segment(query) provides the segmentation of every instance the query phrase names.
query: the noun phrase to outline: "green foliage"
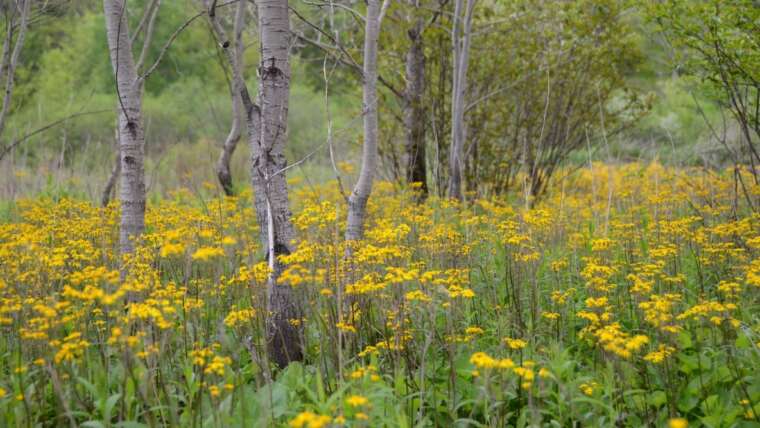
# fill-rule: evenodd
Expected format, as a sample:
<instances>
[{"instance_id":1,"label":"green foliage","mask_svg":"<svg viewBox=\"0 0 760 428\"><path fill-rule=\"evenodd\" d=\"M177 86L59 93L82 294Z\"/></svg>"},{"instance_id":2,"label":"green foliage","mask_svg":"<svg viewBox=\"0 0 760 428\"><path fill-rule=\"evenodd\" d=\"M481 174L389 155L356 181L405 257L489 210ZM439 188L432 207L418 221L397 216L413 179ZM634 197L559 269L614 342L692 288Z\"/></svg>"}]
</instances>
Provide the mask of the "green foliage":
<instances>
[{"instance_id":1,"label":"green foliage","mask_svg":"<svg viewBox=\"0 0 760 428\"><path fill-rule=\"evenodd\" d=\"M71 152L80 155L87 140L94 140L108 147L113 139L116 106L113 74L108 56L104 25L99 2L78 11L69 9L60 16L45 16L41 24L30 29L30 39L23 55L17 79L15 101L7 136L18 137L55 120L79 112L106 109L115 113L76 118L28 142L30 156L63 138L68 139ZM197 19L180 33L155 70L146 81L144 103L148 151L157 157L169 145L212 138L221 140L227 132L230 113L227 70L203 18ZM323 109L316 95L297 82L294 86L294 112L304 111L293 123L294 153L305 153L319 134L324 135L323 117L315 114ZM195 1L162 2L157 19L156 28L143 71L151 66L171 36L200 7ZM245 55L245 73L254 92L257 85L254 65L258 62L256 49L250 48ZM140 2L130 2L131 11L142 11ZM134 51L138 55L143 42L139 37L135 42ZM131 16L130 25L136 26L141 16ZM293 72L298 75L304 73L297 68ZM251 43L247 32L245 43Z\"/></svg>"},{"instance_id":2,"label":"green foliage","mask_svg":"<svg viewBox=\"0 0 760 428\"><path fill-rule=\"evenodd\" d=\"M734 119L738 136L733 138L717 135L713 136L725 146L734 163L749 163L753 169L760 160L757 145L760 140L760 30L760 8L755 0L740 0L728 2L717 0L668 0L660 2L649 2L646 10L650 19L655 22L675 48L678 72L697 78L708 92ZM739 141L738 148L728 147L733 141Z\"/></svg>"}]
</instances>

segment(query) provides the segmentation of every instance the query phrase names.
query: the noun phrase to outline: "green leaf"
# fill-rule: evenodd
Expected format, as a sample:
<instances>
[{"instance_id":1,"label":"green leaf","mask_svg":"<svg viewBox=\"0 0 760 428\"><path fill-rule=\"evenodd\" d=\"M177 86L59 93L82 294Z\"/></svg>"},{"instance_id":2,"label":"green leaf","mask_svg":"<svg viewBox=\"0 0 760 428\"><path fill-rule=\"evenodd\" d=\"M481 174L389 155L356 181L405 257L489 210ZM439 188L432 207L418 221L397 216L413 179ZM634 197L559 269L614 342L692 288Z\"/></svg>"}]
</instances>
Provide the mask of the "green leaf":
<instances>
[{"instance_id":1,"label":"green leaf","mask_svg":"<svg viewBox=\"0 0 760 428\"><path fill-rule=\"evenodd\" d=\"M735 341L735 345L737 349L745 349L750 348L752 344L748 337L744 334L739 334Z\"/></svg>"},{"instance_id":2,"label":"green leaf","mask_svg":"<svg viewBox=\"0 0 760 428\"><path fill-rule=\"evenodd\" d=\"M667 396L664 391L658 390L650 393L647 399L648 404L654 407L659 407L663 405L667 402Z\"/></svg>"},{"instance_id":3,"label":"green leaf","mask_svg":"<svg viewBox=\"0 0 760 428\"><path fill-rule=\"evenodd\" d=\"M691 411L696 408L699 403L699 396L687 393L681 396L678 401L677 406L680 411L684 413L687 413Z\"/></svg>"},{"instance_id":4,"label":"green leaf","mask_svg":"<svg viewBox=\"0 0 760 428\"><path fill-rule=\"evenodd\" d=\"M120 428L147 428L148 426L142 423L141 423L134 421L123 421L116 424L115 423L115 427Z\"/></svg>"}]
</instances>

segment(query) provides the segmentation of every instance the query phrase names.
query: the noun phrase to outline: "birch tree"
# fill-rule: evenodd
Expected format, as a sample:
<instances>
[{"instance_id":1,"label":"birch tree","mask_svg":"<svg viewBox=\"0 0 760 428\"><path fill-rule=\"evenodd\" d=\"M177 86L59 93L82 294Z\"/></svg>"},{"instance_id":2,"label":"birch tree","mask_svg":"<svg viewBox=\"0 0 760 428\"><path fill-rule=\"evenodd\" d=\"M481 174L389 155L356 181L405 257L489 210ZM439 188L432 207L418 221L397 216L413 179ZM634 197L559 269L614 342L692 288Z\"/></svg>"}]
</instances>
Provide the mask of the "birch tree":
<instances>
[{"instance_id":1,"label":"birch tree","mask_svg":"<svg viewBox=\"0 0 760 428\"><path fill-rule=\"evenodd\" d=\"M132 41L129 34L125 0L103 0L107 39L113 71L115 76L119 110L118 114L119 138L119 154L121 166L120 196L121 210L119 248L122 255L133 253L135 248L135 241L144 230L145 196L144 167L144 134L142 114L142 100L141 81L138 77L136 65L132 53Z\"/></svg>"},{"instance_id":2,"label":"birch tree","mask_svg":"<svg viewBox=\"0 0 760 428\"><path fill-rule=\"evenodd\" d=\"M347 241L355 241L362 238L368 200L371 193L378 157L378 126L377 103L377 54L379 33L382 16L379 0L367 0L367 9L365 27L363 72L363 125L364 131L361 168L359 176L354 188L348 200L348 213L345 237ZM383 10L388 6L383 5Z\"/></svg>"},{"instance_id":3,"label":"birch tree","mask_svg":"<svg viewBox=\"0 0 760 428\"><path fill-rule=\"evenodd\" d=\"M467 88L467 75L474 8L477 0L455 0L452 33L453 54L451 121L451 143L449 163L449 180L448 193L451 198L462 200L462 181L464 162L464 142L466 138L466 130L464 118Z\"/></svg>"},{"instance_id":4,"label":"birch tree","mask_svg":"<svg viewBox=\"0 0 760 428\"><path fill-rule=\"evenodd\" d=\"M290 362L302 360L301 330L298 322L303 314L297 294L289 284L278 283L278 279L285 267L278 256L290 254L295 248L295 230L292 223L286 178L287 162L284 152L287 141L287 123L291 73L289 59L291 36L287 0L267 0L257 2L259 36L261 49L259 69L259 105L253 102L242 75L242 68L236 64L237 59L230 49L231 45L216 15L216 1L205 0L212 27L232 66L234 88L238 93L244 110L252 156L251 170L254 201L262 244L265 249L270 271L267 286L267 309L266 340L270 359L281 368Z\"/></svg>"},{"instance_id":5,"label":"birch tree","mask_svg":"<svg viewBox=\"0 0 760 428\"><path fill-rule=\"evenodd\" d=\"M143 69L152 41L155 27L155 23L160 6L160 0L151 0L145 7L141 18L134 32L130 37L130 47L132 47L141 33L143 35L142 46L139 56L134 66L136 75ZM101 200L101 206L106 207L109 203L113 194L113 190L121 173L120 135L121 131L119 124L119 119L117 119L117 124L115 133L116 137L116 149L117 153L116 160L102 193ZM142 98L144 78L139 76L136 81L138 85L138 91L140 94L140 104L142 104ZM117 104L117 109L121 109L121 99ZM132 54L130 50L130 58Z\"/></svg>"},{"instance_id":6,"label":"birch tree","mask_svg":"<svg viewBox=\"0 0 760 428\"><path fill-rule=\"evenodd\" d=\"M287 141L287 126L291 73L289 60L291 37L287 0L261 0L257 2L258 12L258 24L261 50L259 70L260 120L260 136L252 139L252 179L255 196L255 204L263 241L266 245L271 272L267 289L269 318L267 324L267 339L270 356L281 368L289 362L302 359L301 334L297 322L301 317L301 309L293 288L288 284L278 284L277 279L284 268L277 256L290 254L294 249L295 230L292 223L285 172L287 163L284 151ZM255 119L249 115L249 129L255 128Z\"/></svg>"}]
</instances>

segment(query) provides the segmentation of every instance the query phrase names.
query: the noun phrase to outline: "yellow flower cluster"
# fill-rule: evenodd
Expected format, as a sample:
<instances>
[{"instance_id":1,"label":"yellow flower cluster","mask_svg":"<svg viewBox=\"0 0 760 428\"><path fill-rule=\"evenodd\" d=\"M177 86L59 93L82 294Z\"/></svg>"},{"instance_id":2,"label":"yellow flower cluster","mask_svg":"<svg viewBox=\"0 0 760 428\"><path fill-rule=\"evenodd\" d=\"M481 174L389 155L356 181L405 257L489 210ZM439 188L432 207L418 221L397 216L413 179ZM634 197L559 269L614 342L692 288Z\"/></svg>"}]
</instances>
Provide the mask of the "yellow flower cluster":
<instances>
[{"instance_id":1,"label":"yellow flower cluster","mask_svg":"<svg viewBox=\"0 0 760 428\"><path fill-rule=\"evenodd\" d=\"M328 416L324 415L319 415L309 411L305 411L300 413L294 418L290 420L289 425L292 428L322 428L326 426L332 422L332 418Z\"/></svg>"}]
</instances>

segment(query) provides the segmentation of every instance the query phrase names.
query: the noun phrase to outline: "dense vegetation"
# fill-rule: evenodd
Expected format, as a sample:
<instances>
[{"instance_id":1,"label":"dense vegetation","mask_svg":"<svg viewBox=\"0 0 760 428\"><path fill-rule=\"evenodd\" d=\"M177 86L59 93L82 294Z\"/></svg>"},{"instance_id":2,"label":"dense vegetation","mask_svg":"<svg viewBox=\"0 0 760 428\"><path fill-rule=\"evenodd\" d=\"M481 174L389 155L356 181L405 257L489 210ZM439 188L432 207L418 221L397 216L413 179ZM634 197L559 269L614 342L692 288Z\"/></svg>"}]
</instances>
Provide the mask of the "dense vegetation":
<instances>
[{"instance_id":1,"label":"dense vegetation","mask_svg":"<svg viewBox=\"0 0 760 428\"><path fill-rule=\"evenodd\" d=\"M9 0L0 2L0 103L0 426L153 427L289 426L295 428L402 426L573 427L583 426L760 427L760 21L758 0L315 0Z\"/></svg>"}]
</instances>

